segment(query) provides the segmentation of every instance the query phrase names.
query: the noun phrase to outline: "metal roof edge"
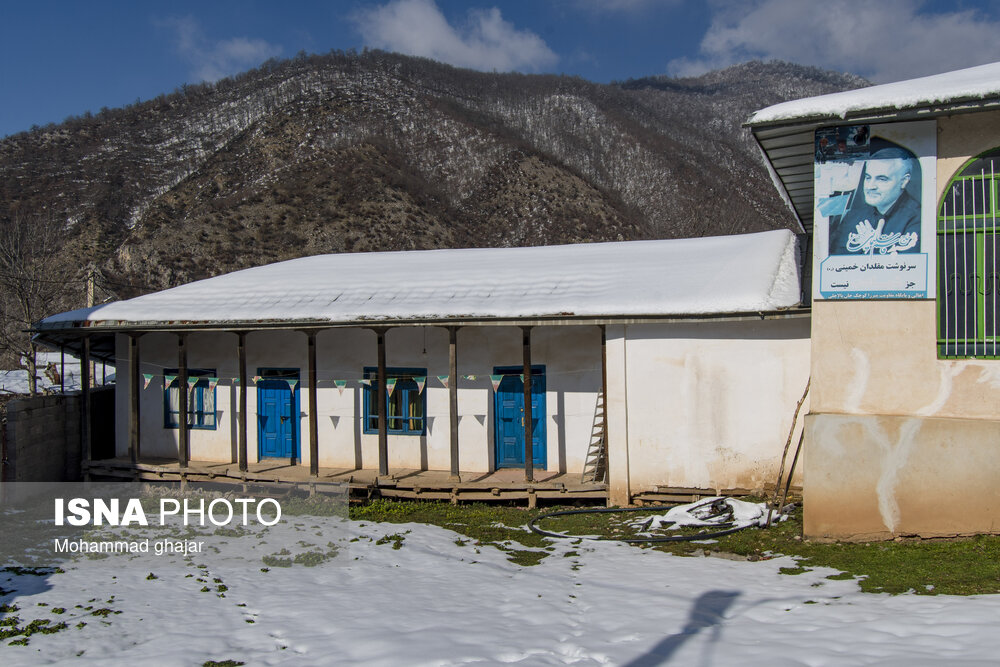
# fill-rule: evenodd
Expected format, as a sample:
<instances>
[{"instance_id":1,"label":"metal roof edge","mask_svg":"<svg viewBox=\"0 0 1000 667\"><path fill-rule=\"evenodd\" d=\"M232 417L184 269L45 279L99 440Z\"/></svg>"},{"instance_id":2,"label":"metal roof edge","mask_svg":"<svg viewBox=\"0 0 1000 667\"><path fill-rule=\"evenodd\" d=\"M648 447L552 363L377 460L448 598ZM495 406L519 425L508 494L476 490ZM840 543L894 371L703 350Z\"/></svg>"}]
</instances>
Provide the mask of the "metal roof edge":
<instances>
[{"instance_id":1,"label":"metal roof edge","mask_svg":"<svg viewBox=\"0 0 1000 667\"><path fill-rule=\"evenodd\" d=\"M650 314L607 316L585 316L561 315L515 318L504 318L384 319L338 321L298 320L271 320L263 322L221 321L186 322L116 322L112 324L71 322L69 326L57 327L54 323L41 327L36 324L32 329L40 341L52 340L60 334L77 337L129 333L218 331L227 332L266 330L308 330L340 328L386 328L412 326L461 326L572 326L713 321L736 321L799 318L808 316L811 309L800 307L779 310L708 314Z\"/></svg>"},{"instance_id":2,"label":"metal roof edge","mask_svg":"<svg viewBox=\"0 0 1000 667\"><path fill-rule=\"evenodd\" d=\"M755 123L751 121L752 116L741 125L752 130L795 125L812 125L818 126L851 122L886 122L912 120L964 113L984 111L1000 108L1000 96L993 98L977 98L973 97L957 100L944 104L923 104L900 109L892 107L875 107L852 110L843 115L831 114L816 114L764 121Z\"/></svg>"}]
</instances>

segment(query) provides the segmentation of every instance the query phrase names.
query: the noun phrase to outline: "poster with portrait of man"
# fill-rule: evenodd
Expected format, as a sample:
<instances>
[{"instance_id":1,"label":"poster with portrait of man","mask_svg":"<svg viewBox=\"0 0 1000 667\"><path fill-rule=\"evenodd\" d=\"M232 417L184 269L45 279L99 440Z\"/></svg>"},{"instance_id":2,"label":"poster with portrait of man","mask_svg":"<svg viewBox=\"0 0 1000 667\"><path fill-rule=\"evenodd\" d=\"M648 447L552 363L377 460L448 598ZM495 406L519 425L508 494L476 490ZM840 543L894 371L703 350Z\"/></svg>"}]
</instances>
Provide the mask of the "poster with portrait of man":
<instances>
[{"instance_id":1,"label":"poster with portrait of man","mask_svg":"<svg viewBox=\"0 0 1000 667\"><path fill-rule=\"evenodd\" d=\"M934 121L872 125L853 125L818 129L815 134L814 189L814 299L926 299L934 297L935 179L936 140Z\"/></svg>"}]
</instances>

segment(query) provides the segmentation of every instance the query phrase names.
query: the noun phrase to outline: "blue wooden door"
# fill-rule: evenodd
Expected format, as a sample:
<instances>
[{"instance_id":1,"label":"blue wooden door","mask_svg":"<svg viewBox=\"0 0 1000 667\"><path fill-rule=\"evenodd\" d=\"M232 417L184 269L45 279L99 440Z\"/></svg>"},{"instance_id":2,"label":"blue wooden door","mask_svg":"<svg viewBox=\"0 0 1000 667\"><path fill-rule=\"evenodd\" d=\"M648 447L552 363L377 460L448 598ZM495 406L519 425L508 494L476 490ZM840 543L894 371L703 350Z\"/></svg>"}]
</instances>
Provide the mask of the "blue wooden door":
<instances>
[{"instance_id":1,"label":"blue wooden door","mask_svg":"<svg viewBox=\"0 0 1000 667\"><path fill-rule=\"evenodd\" d=\"M494 369L494 373L505 375L495 394L495 424L496 468L523 467L525 462L524 393L524 384L520 377L522 367L505 367ZM532 388L531 392L533 465L539 468L545 468L547 460L545 442L545 379L543 366L532 366Z\"/></svg>"},{"instance_id":2,"label":"blue wooden door","mask_svg":"<svg viewBox=\"0 0 1000 667\"><path fill-rule=\"evenodd\" d=\"M260 458L274 458L299 459L298 406L298 383L292 388L287 379L263 377L257 382L258 410L258 438Z\"/></svg>"}]
</instances>

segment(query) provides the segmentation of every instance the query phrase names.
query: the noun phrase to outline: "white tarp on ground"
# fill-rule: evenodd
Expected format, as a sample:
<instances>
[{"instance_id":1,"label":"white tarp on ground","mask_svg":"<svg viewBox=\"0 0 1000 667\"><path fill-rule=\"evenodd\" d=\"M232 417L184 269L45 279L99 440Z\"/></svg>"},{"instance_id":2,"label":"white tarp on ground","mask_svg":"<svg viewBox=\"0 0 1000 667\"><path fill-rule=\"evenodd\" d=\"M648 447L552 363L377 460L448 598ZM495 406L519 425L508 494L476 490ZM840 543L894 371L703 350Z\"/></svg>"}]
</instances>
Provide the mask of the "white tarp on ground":
<instances>
[{"instance_id":1,"label":"white tarp on ground","mask_svg":"<svg viewBox=\"0 0 1000 667\"><path fill-rule=\"evenodd\" d=\"M700 527L730 524L734 527L766 526L769 514L765 503L755 503L727 497L709 497L696 502L673 507L663 514L640 519L637 523L648 523L647 530L654 530L663 528L672 529L695 526ZM783 520L783 516L775 513L772 520Z\"/></svg>"},{"instance_id":2,"label":"white tarp on ground","mask_svg":"<svg viewBox=\"0 0 1000 667\"><path fill-rule=\"evenodd\" d=\"M140 556L117 568L112 560L82 560L64 565L65 573L41 577L0 572L0 586L18 591L2 599L18 606L23 623L42 617L68 624L62 632L32 635L27 646L0 645L0 663L15 665L197 665L209 660L238 660L250 665L353 665L398 667L402 665L732 665L769 667L887 665L995 665L1000 651L1000 596L930 596L861 594L855 581L827 579L836 571L822 568L792 576L778 570L796 564L789 557L753 563L711 558L686 558L614 543L556 540L552 554L536 566L524 567L508 562L504 553L440 528L416 524L337 523L339 518L296 517L288 524L305 544L336 540L340 550L336 558L318 566L262 569L261 555L276 550L272 535L233 537L186 562L179 556Z\"/></svg>"},{"instance_id":3,"label":"white tarp on ground","mask_svg":"<svg viewBox=\"0 0 1000 667\"><path fill-rule=\"evenodd\" d=\"M463 249L320 255L243 270L124 301L60 314L43 320L43 327L78 321L117 323L156 322L295 321L300 320L336 321L486 317L587 316L734 313L773 311L796 306L800 298L796 239L790 231L780 230L739 236L519 248Z\"/></svg>"},{"instance_id":4,"label":"white tarp on ground","mask_svg":"<svg viewBox=\"0 0 1000 667\"><path fill-rule=\"evenodd\" d=\"M1000 97L1000 63L993 63L941 74L786 102L768 107L753 114L748 121L749 125L788 120L818 117L831 118L844 118L851 113L865 111L887 111L905 109L970 100L979 100Z\"/></svg>"}]
</instances>

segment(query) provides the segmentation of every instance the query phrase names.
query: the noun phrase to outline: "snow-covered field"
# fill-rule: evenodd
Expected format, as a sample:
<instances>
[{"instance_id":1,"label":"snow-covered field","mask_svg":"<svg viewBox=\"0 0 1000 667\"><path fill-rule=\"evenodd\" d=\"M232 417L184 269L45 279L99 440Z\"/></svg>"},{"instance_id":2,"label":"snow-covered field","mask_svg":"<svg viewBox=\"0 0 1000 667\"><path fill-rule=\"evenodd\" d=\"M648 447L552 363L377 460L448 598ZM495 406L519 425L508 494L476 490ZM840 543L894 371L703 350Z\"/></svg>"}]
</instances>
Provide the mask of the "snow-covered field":
<instances>
[{"instance_id":1,"label":"snow-covered field","mask_svg":"<svg viewBox=\"0 0 1000 667\"><path fill-rule=\"evenodd\" d=\"M0 572L0 589L17 589L0 600L17 605L23 623L38 617L67 622L65 631L32 635L25 647L0 643L0 664L199 665L208 660L242 660L248 665L662 665L997 665L1000 654L1000 596L969 597L861 594L854 580L827 580L833 570L817 570L793 576L780 574L778 568L795 564L789 557L751 563L712 558L685 558L613 543L555 541L551 555L535 566L523 567L509 562L505 553L438 527L415 524L374 524L329 517L293 517L265 532L219 536L191 560L179 555L112 556L101 560L79 559L63 564L64 572L42 577ZM264 567L262 556L278 551L278 544L296 544L290 553L336 551L336 556L316 566Z\"/></svg>"},{"instance_id":2,"label":"snow-covered field","mask_svg":"<svg viewBox=\"0 0 1000 667\"><path fill-rule=\"evenodd\" d=\"M40 352L36 354L37 371L36 375L38 392L57 391L64 386L67 391L80 390L80 361L68 353L64 358L57 352ZM0 370L0 394L29 394L28 371L23 369ZM106 380L113 381L115 367L97 362L95 365L94 378L99 384ZM58 376L47 371L47 368L58 373L65 373L64 383L60 384Z\"/></svg>"}]
</instances>

